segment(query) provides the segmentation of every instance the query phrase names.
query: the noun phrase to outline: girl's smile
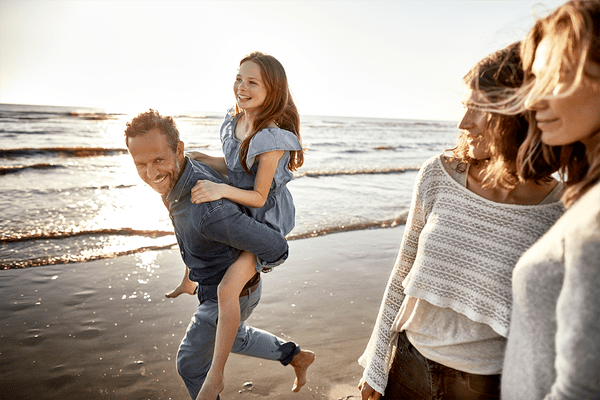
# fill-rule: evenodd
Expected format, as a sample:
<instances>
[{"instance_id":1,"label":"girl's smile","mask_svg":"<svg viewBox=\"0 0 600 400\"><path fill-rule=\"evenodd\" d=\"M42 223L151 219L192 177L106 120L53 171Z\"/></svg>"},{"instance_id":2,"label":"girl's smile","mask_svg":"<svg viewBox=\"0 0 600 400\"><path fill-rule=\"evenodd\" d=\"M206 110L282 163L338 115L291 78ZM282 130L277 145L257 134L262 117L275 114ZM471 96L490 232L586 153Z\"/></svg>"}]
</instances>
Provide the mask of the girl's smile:
<instances>
[{"instance_id":1,"label":"girl's smile","mask_svg":"<svg viewBox=\"0 0 600 400\"><path fill-rule=\"evenodd\" d=\"M267 90L266 85L263 80L260 68L255 62L249 61L245 61L240 67L233 86L235 96L237 105L247 113L253 113L258 111L263 104L267 96Z\"/></svg>"}]
</instances>

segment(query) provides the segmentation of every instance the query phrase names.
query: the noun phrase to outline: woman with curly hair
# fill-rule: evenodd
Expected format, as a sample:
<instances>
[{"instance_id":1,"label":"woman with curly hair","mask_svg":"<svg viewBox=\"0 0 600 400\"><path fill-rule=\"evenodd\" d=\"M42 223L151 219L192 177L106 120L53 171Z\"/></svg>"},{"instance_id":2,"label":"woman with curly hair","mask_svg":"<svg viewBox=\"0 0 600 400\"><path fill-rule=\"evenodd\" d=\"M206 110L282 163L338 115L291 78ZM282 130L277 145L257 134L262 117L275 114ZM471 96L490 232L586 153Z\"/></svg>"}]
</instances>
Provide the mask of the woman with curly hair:
<instances>
[{"instance_id":1,"label":"woman with curly hair","mask_svg":"<svg viewBox=\"0 0 600 400\"><path fill-rule=\"evenodd\" d=\"M500 101L507 90L516 90L521 86L523 77L518 42L490 55L475 65L463 80L467 86L464 115L459 124L458 146L449 153L433 157L422 166L417 179L402 245L388 284L370 342L359 361L365 370L359 386L363 399L498 399L506 339L509 329L511 302L511 276L515 264L524 251L546 232L563 213L563 206L558 202L562 186L550 175L556 170L540 156L531 160L538 172L525 180L519 179L516 156L527 135L529 112L513 115L483 111L480 106Z\"/></svg>"}]
</instances>

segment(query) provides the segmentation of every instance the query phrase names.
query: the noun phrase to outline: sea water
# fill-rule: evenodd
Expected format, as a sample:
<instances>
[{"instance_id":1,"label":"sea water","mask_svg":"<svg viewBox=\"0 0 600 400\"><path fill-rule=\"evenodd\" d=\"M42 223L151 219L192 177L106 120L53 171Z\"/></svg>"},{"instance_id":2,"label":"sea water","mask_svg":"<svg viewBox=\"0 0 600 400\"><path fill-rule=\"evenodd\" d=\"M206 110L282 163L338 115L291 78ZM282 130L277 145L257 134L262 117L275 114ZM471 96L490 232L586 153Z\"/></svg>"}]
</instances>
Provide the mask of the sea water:
<instances>
[{"instance_id":1,"label":"sea water","mask_svg":"<svg viewBox=\"0 0 600 400\"><path fill-rule=\"evenodd\" d=\"M142 182L125 147L124 132L126 125L135 115L105 112L101 109L0 104L0 268L5 269L75 262L114 257L152 249L169 248L176 243L168 213L158 194ZM368 229L402 223L410 205L415 177L422 162L455 145L456 122L346 117L301 116L301 130L303 145L306 149L304 166L295 172L295 179L288 184L296 205L296 226L289 236L289 240L353 229ZM225 113L187 113L174 116L187 151L200 151L215 156L221 156L219 129Z\"/></svg>"}]
</instances>

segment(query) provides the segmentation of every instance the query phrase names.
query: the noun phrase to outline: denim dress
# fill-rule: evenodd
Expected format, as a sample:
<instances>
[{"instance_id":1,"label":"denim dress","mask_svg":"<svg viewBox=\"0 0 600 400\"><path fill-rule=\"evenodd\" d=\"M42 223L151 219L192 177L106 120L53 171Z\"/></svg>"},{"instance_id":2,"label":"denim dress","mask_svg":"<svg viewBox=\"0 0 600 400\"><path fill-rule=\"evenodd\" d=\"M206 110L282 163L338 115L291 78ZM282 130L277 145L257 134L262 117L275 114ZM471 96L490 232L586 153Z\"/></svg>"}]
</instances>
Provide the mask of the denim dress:
<instances>
[{"instance_id":1,"label":"denim dress","mask_svg":"<svg viewBox=\"0 0 600 400\"><path fill-rule=\"evenodd\" d=\"M246 160L247 167L253 174L248 174L242 167L239 157L240 141L234 136L235 128L239 116L233 118L228 112L221 127L220 136L230 184L238 188L246 190L253 190L258 167L257 156L270 151L284 150L284 153L278 163L267 199L263 207L259 208L246 207L249 214L258 221L266 224L286 236L293 228L295 223L295 209L292 196L286 185L294 176L287 166L290 159L290 151L298 151L302 149L298 139L292 132L277 127L262 129L251 139Z\"/></svg>"}]
</instances>

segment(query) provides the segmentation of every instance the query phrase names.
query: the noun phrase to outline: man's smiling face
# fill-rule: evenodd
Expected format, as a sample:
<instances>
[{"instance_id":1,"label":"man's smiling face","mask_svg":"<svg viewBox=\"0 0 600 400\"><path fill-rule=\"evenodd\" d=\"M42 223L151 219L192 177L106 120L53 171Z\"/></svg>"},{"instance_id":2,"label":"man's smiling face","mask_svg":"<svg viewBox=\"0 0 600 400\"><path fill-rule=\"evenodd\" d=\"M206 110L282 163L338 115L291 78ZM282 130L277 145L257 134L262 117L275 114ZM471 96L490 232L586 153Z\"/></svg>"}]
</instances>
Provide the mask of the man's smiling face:
<instances>
[{"instance_id":1,"label":"man's smiling face","mask_svg":"<svg viewBox=\"0 0 600 400\"><path fill-rule=\"evenodd\" d=\"M170 148L166 135L160 132L159 128L154 128L146 133L138 136L128 138L128 149L132 157L138 173L141 179L161 195L167 195L173 188L181 175L185 160L184 155L184 147L183 142L179 142L176 153Z\"/></svg>"}]
</instances>

